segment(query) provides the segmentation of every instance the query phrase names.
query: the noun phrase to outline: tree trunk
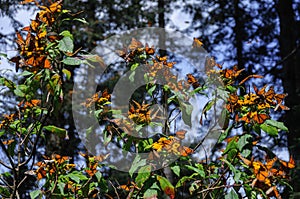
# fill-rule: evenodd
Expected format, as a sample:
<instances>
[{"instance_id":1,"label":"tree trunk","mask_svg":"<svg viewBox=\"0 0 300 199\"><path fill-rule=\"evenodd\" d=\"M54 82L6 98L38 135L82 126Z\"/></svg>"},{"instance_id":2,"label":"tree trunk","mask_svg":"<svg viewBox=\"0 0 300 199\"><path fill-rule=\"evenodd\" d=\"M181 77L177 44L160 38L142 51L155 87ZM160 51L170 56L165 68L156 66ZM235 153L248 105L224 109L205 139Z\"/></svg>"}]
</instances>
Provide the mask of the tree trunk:
<instances>
[{"instance_id":1,"label":"tree trunk","mask_svg":"<svg viewBox=\"0 0 300 199\"><path fill-rule=\"evenodd\" d=\"M295 21L293 7L292 8L293 0L279 0L277 6L279 16L280 24L280 38L279 36L280 51L283 62L283 73L284 71L283 85L286 93L288 93L288 96L285 101L287 106L291 108L291 110L287 111L283 119L284 119L286 124L289 129L288 136L288 144L290 152L296 160L296 166L299 162L300 158L299 150L300 152L300 124L299 120L300 116L300 86L299 49L297 52L296 39L299 35L297 35L296 23ZM292 176L292 184L295 192L300 192L300 188L299 184L300 180L300 174L299 170L294 174Z\"/></svg>"}]
</instances>

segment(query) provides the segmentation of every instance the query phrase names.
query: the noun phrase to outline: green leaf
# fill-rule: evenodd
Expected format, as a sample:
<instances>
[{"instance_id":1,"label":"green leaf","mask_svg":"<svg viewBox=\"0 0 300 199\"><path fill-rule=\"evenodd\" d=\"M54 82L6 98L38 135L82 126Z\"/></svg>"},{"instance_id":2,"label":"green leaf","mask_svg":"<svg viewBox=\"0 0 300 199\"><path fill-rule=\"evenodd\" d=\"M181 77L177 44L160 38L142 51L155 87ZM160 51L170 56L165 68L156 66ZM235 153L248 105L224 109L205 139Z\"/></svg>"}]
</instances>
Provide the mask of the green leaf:
<instances>
[{"instance_id":1,"label":"green leaf","mask_svg":"<svg viewBox=\"0 0 300 199\"><path fill-rule=\"evenodd\" d=\"M252 136L248 134L243 134L245 135L242 135L239 139L237 143L237 148L238 146L239 151L242 151L243 147L249 143L247 140L248 138L252 138Z\"/></svg>"},{"instance_id":2,"label":"green leaf","mask_svg":"<svg viewBox=\"0 0 300 199\"><path fill-rule=\"evenodd\" d=\"M132 82L134 82L135 72L136 71L132 71L129 77L129 80Z\"/></svg>"},{"instance_id":3,"label":"green leaf","mask_svg":"<svg viewBox=\"0 0 300 199\"><path fill-rule=\"evenodd\" d=\"M68 36L64 37L62 38L64 39L59 40L58 47L60 51L72 53L74 48L74 46L72 38Z\"/></svg>"},{"instance_id":4,"label":"green leaf","mask_svg":"<svg viewBox=\"0 0 300 199\"><path fill-rule=\"evenodd\" d=\"M199 190L199 184L197 182L193 182L190 186L189 188L189 192L191 195L197 190Z\"/></svg>"},{"instance_id":5,"label":"green leaf","mask_svg":"<svg viewBox=\"0 0 300 199\"><path fill-rule=\"evenodd\" d=\"M0 57L2 57L7 58L7 54L5 53L0 52Z\"/></svg>"},{"instance_id":6,"label":"green leaf","mask_svg":"<svg viewBox=\"0 0 300 199\"><path fill-rule=\"evenodd\" d=\"M198 168L193 167L193 166L188 165L184 166L193 171L194 171L202 177L204 178L205 176L205 172L202 165L201 164L197 164L197 166Z\"/></svg>"},{"instance_id":7,"label":"green leaf","mask_svg":"<svg viewBox=\"0 0 300 199\"><path fill-rule=\"evenodd\" d=\"M192 126L191 121L191 115L193 110L193 106L187 102L188 103L181 102L180 105L180 109L182 113L182 118L185 124L191 127Z\"/></svg>"},{"instance_id":8,"label":"green leaf","mask_svg":"<svg viewBox=\"0 0 300 199\"><path fill-rule=\"evenodd\" d=\"M138 154L135 158L129 171L130 176L132 177L133 174L137 169L138 168L142 166L146 165L146 160L144 159L141 160L140 156Z\"/></svg>"},{"instance_id":9,"label":"green leaf","mask_svg":"<svg viewBox=\"0 0 300 199\"><path fill-rule=\"evenodd\" d=\"M89 179L81 172L77 171L72 171L74 172L70 173L67 175L66 176L70 178L76 182L76 183L80 183L80 181L85 181Z\"/></svg>"},{"instance_id":10,"label":"green leaf","mask_svg":"<svg viewBox=\"0 0 300 199\"><path fill-rule=\"evenodd\" d=\"M284 131L288 131L288 128L285 126L283 122L279 122L274 120L267 120L263 123L271 126L273 126Z\"/></svg>"},{"instance_id":11,"label":"green leaf","mask_svg":"<svg viewBox=\"0 0 300 199\"><path fill-rule=\"evenodd\" d=\"M234 189L230 189L232 190L227 194L225 195L225 199L239 199L238 195L235 191Z\"/></svg>"},{"instance_id":12,"label":"green leaf","mask_svg":"<svg viewBox=\"0 0 300 199\"><path fill-rule=\"evenodd\" d=\"M20 85L18 85L16 89L15 88L14 92L17 96L24 97L28 89L28 87L26 85L22 84Z\"/></svg>"},{"instance_id":13,"label":"green leaf","mask_svg":"<svg viewBox=\"0 0 300 199\"><path fill-rule=\"evenodd\" d=\"M225 89L228 89L230 93L235 93L237 89L236 87L229 85L225 87L227 88Z\"/></svg>"},{"instance_id":14,"label":"green leaf","mask_svg":"<svg viewBox=\"0 0 300 199\"><path fill-rule=\"evenodd\" d=\"M73 35L69 32L71 31L66 30L64 31L62 31L59 35L63 36L64 37L70 37L71 40L73 40Z\"/></svg>"},{"instance_id":15,"label":"green leaf","mask_svg":"<svg viewBox=\"0 0 300 199\"><path fill-rule=\"evenodd\" d=\"M150 189L152 188L148 189L144 192L143 198L145 199L148 199L157 198L158 192L156 189Z\"/></svg>"},{"instance_id":16,"label":"green leaf","mask_svg":"<svg viewBox=\"0 0 300 199\"><path fill-rule=\"evenodd\" d=\"M2 186L0 186L0 196L4 197L3 198L7 197L5 198L9 198L10 194L10 192L8 188L7 186L7 188Z\"/></svg>"},{"instance_id":17,"label":"green leaf","mask_svg":"<svg viewBox=\"0 0 300 199\"><path fill-rule=\"evenodd\" d=\"M218 143L222 143L220 142L224 141L225 138L226 140L226 138L233 127L233 125L231 125L231 126L227 128L224 132L222 132L218 140Z\"/></svg>"},{"instance_id":18,"label":"green leaf","mask_svg":"<svg viewBox=\"0 0 300 199\"><path fill-rule=\"evenodd\" d=\"M276 127L268 125L268 124L263 123L263 124L260 125L260 127L263 131L267 133L271 136L276 136L278 135L278 131Z\"/></svg>"},{"instance_id":19,"label":"green leaf","mask_svg":"<svg viewBox=\"0 0 300 199\"><path fill-rule=\"evenodd\" d=\"M62 63L66 64L67 65L78 65L86 63L86 60L78 58L79 57L69 57L65 58L63 61L62 59Z\"/></svg>"},{"instance_id":20,"label":"green leaf","mask_svg":"<svg viewBox=\"0 0 300 199\"><path fill-rule=\"evenodd\" d=\"M152 96L153 92L156 88L156 85L154 85L149 89L148 89L147 93L148 92L150 96Z\"/></svg>"},{"instance_id":21,"label":"green leaf","mask_svg":"<svg viewBox=\"0 0 300 199\"><path fill-rule=\"evenodd\" d=\"M233 138L227 145L226 148L223 153L224 154L225 154L229 151L234 149L238 149L237 142L237 137Z\"/></svg>"},{"instance_id":22,"label":"green leaf","mask_svg":"<svg viewBox=\"0 0 300 199\"><path fill-rule=\"evenodd\" d=\"M22 76L26 76L33 75L33 73L26 70L24 71L19 75Z\"/></svg>"},{"instance_id":23,"label":"green leaf","mask_svg":"<svg viewBox=\"0 0 300 199\"><path fill-rule=\"evenodd\" d=\"M90 24L83 18L74 18L73 20L79 21L80 22L84 24Z\"/></svg>"},{"instance_id":24,"label":"green leaf","mask_svg":"<svg viewBox=\"0 0 300 199\"><path fill-rule=\"evenodd\" d=\"M10 80L9 80L4 77L0 77L0 85L2 85L8 87L10 89L14 89L16 87L14 83Z\"/></svg>"},{"instance_id":25,"label":"green leaf","mask_svg":"<svg viewBox=\"0 0 300 199\"><path fill-rule=\"evenodd\" d=\"M103 136L104 141L104 145L107 145L112 139L112 133L110 133L105 130L104 133L104 138Z\"/></svg>"},{"instance_id":26,"label":"green leaf","mask_svg":"<svg viewBox=\"0 0 300 199\"><path fill-rule=\"evenodd\" d=\"M177 165L173 166L172 165L171 169L174 173L175 174L179 177L180 175L180 167Z\"/></svg>"},{"instance_id":27,"label":"green leaf","mask_svg":"<svg viewBox=\"0 0 300 199\"><path fill-rule=\"evenodd\" d=\"M230 169L234 174L234 179L237 184L241 176L241 171L235 168L230 162L225 159L222 159L223 163L224 162L228 165Z\"/></svg>"},{"instance_id":28,"label":"green leaf","mask_svg":"<svg viewBox=\"0 0 300 199\"><path fill-rule=\"evenodd\" d=\"M30 198L33 199L37 198L42 192L40 191L42 190L35 190L31 192L30 193Z\"/></svg>"},{"instance_id":29,"label":"green leaf","mask_svg":"<svg viewBox=\"0 0 300 199\"><path fill-rule=\"evenodd\" d=\"M79 176L73 173L68 174L67 176L78 184L80 183L80 178L78 177Z\"/></svg>"},{"instance_id":30,"label":"green leaf","mask_svg":"<svg viewBox=\"0 0 300 199\"><path fill-rule=\"evenodd\" d=\"M167 178L163 177L164 176L157 175L156 177L160 184L160 186L165 193L171 197L169 198L174 198L175 196L175 191L174 187Z\"/></svg>"},{"instance_id":31,"label":"green leaf","mask_svg":"<svg viewBox=\"0 0 300 199\"><path fill-rule=\"evenodd\" d=\"M20 97L25 97L25 93L20 90L21 89L16 88L14 91L14 94Z\"/></svg>"},{"instance_id":32,"label":"green leaf","mask_svg":"<svg viewBox=\"0 0 300 199\"><path fill-rule=\"evenodd\" d=\"M135 180L135 181L138 186L138 187L142 187L143 183L150 177L151 167L150 165L146 165L146 166L141 167L138 172L138 174Z\"/></svg>"},{"instance_id":33,"label":"green leaf","mask_svg":"<svg viewBox=\"0 0 300 199\"><path fill-rule=\"evenodd\" d=\"M64 190L65 184L66 183L60 182L59 181L57 185L60 191L60 194L64 194Z\"/></svg>"},{"instance_id":34,"label":"green leaf","mask_svg":"<svg viewBox=\"0 0 300 199\"><path fill-rule=\"evenodd\" d=\"M59 136L64 138L66 137L68 133L66 129L60 128L53 125L47 125L49 126L44 126L43 129L51 132Z\"/></svg>"},{"instance_id":35,"label":"green leaf","mask_svg":"<svg viewBox=\"0 0 300 199\"><path fill-rule=\"evenodd\" d=\"M193 177L198 175L198 173L195 173L190 176L184 176L179 180L175 186L177 188L183 186L184 182L188 180L193 180Z\"/></svg>"},{"instance_id":36,"label":"green leaf","mask_svg":"<svg viewBox=\"0 0 300 199\"><path fill-rule=\"evenodd\" d=\"M71 72L70 71L66 69L62 69L62 71L66 76L69 81L71 77Z\"/></svg>"},{"instance_id":37,"label":"green leaf","mask_svg":"<svg viewBox=\"0 0 300 199\"><path fill-rule=\"evenodd\" d=\"M134 63L133 65L132 63L130 70L133 71L139 66L139 63Z\"/></svg>"},{"instance_id":38,"label":"green leaf","mask_svg":"<svg viewBox=\"0 0 300 199\"><path fill-rule=\"evenodd\" d=\"M102 176L101 172L97 171L95 174L96 177L99 183L101 180Z\"/></svg>"}]
</instances>

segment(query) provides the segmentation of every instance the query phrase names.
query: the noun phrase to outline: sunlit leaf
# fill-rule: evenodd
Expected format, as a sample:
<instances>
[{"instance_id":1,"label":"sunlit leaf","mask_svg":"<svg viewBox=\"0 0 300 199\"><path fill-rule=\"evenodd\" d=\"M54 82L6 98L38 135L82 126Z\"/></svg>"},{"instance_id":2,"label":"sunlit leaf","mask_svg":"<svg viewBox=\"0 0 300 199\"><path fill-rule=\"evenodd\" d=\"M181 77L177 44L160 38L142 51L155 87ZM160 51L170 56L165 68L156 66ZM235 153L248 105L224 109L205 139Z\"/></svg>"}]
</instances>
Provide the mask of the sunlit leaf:
<instances>
[{"instance_id":1,"label":"sunlit leaf","mask_svg":"<svg viewBox=\"0 0 300 199\"><path fill-rule=\"evenodd\" d=\"M148 92L151 97L153 93L153 92L156 88L156 85L154 85L149 89L146 91Z\"/></svg>"},{"instance_id":2,"label":"sunlit leaf","mask_svg":"<svg viewBox=\"0 0 300 199\"><path fill-rule=\"evenodd\" d=\"M140 156L137 155L135 158L129 171L130 176L132 177L133 173L140 167L146 165L146 160L144 159L141 160Z\"/></svg>"},{"instance_id":3,"label":"sunlit leaf","mask_svg":"<svg viewBox=\"0 0 300 199\"><path fill-rule=\"evenodd\" d=\"M239 138L239 139L237 143L237 144L239 151L242 151L243 147L249 143L247 140L252 137L251 135L247 134L243 135Z\"/></svg>"},{"instance_id":4,"label":"sunlit leaf","mask_svg":"<svg viewBox=\"0 0 300 199\"><path fill-rule=\"evenodd\" d=\"M63 37L63 39L59 40L59 42L58 46L59 50L63 51L64 52L72 53L74 48L73 40L70 37L66 36L68 37Z\"/></svg>"},{"instance_id":5,"label":"sunlit leaf","mask_svg":"<svg viewBox=\"0 0 300 199\"><path fill-rule=\"evenodd\" d=\"M157 199L158 191L159 190L155 189L150 188L148 189L144 192L143 197L145 199Z\"/></svg>"},{"instance_id":6,"label":"sunlit leaf","mask_svg":"<svg viewBox=\"0 0 300 199\"><path fill-rule=\"evenodd\" d=\"M31 192L30 193L30 198L33 199L37 198L38 197L42 194L42 191L40 190L35 190Z\"/></svg>"},{"instance_id":7,"label":"sunlit leaf","mask_svg":"<svg viewBox=\"0 0 300 199\"><path fill-rule=\"evenodd\" d=\"M179 178L180 175L180 167L177 165L173 166L172 165L171 169Z\"/></svg>"},{"instance_id":8,"label":"sunlit leaf","mask_svg":"<svg viewBox=\"0 0 300 199\"><path fill-rule=\"evenodd\" d=\"M73 35L69 32L71 31L66 30L64 31L62 31L59 35L63 36L64 37L70 37L71 40L73 40Z\"/></svg>"},{"instance_id":9,"label":"sunlit leaf","mask_svg":"<svg viewBox=\"0 0 300 199\"><path fill-rule=\"evenodd\" d=\"M78 65L86 63L86 60L78 58L79 57L69 57L65 58L63 61L62 59L62 63L66 64L67 65Z\"/></svg>"},{"instance_id":10,"label":"sunlit leaf","mask_svg":"<svg viewBox=\"0 0 300 199\"><path fill-rule=\"evenodd\" d=\"M71 72L70 71L66 69L62 69L62 71L66 76L69 81L71 77Z\"/></svg>"},{"instance_id":11,"label":"sunlit leaf","mask_svg":"<svg viewBox=\"0 0 300 199\"><path fill-rule=\"evenodd\" d=\"M265 122L266 123L261 124L260 127L263 131L267 133L271 136L276 136L278 135L278 131L276 127L269 125Z\"/></svg>"},{"instance_id":12,"label":"sunlit leaf","mask_svg":"<svg viewBox=\"0 0 300 199\"><path fill-rule=\"evenodd\" d=\"M283 122L279 122L274 120L267 120L266 119L265 124L272 126L273 126L284 131L288 131L288 129L284 124Z\"/></svg>"},{"instance_id":13,"label":"sunlit leaf","mask_svg":"<svg viewBox=\"0 0 300 199\"><path fill-rule=\"evenodd\" d=\"M132 63L130 70L133 71L139 66L139 63L134 63L133 65Z\"/></svg>"},{"instance_id":14,"label":"sunlit leaf","mask_svg":"<svg viewBox=\"0 0 300 199\"><path fill-rule=\"evenodd\" d=\"M138 172L138 174L135 180L138 187L142 187L143 183L150 177L151 167L150 165L146 165L146 166L141 167Z\"/></svg>"},{"instance_id":15,"label":"sunlit leaf","mask_svg":"<svg viewBox=\"0 0 300 199\"><path fill-rule=\"evenodd\" d=\"M44 126L44 129L57 135L64 138L66 137L68 132L67 131L66 129L54 126L55 125L47 125L49 126Z\"/></svg>"},{"instance_id":16,"label":"sunlit leaf","mask_svg":"<svg viewBox=\"0 0 300 199\"><path fill-rule=\"evenodd\" d=\"M72 20L78 21L84 24L90 24L83 18L76 18Z\"/></svg>"}]
</instances>

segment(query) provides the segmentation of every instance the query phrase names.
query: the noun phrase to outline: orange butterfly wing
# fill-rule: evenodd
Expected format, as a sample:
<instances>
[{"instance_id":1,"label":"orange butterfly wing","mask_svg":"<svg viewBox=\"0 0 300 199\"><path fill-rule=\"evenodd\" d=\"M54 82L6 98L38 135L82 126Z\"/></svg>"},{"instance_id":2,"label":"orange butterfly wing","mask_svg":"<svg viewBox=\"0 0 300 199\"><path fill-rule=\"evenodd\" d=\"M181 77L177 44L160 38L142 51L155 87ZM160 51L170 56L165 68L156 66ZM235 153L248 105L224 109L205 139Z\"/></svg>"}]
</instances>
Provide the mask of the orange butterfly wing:
<instances>
[{"instance_id":1,"label":"orange butterfly wing","mask_svg":"<svg viewBox=\"0 0 300 199\"><path fill-rule=\"evenodd\" d=\"M285 167L291 169L295 168L295 162L293 158L292 157L291 155L290 158L289 162L287 162L280 160L280 163Z\"/></svg>"},{"instance_id":2,"label":"orange butterfly wing","mask_svg":"<svg viewBox=\"0 0 300 199\"><path fill-rule=\"evenodd\" d=\"M179 149L180 155L185 157L193 153L194 151L194 150L188 147L182 146L180 146Z\"/></svg>"},{"instance_id":3,"label":"orange butterfly wing","mask_svg":"<svg viewBox=\"0 0 300 199\"><path fill-rule=\"evenodd\" d=\"M175 133L177 138L180 138L178 139L183 140L185 138L185 134L188 132L185 130L181 130L179 131L178 131Z\"/></svg>"}]
</instances>

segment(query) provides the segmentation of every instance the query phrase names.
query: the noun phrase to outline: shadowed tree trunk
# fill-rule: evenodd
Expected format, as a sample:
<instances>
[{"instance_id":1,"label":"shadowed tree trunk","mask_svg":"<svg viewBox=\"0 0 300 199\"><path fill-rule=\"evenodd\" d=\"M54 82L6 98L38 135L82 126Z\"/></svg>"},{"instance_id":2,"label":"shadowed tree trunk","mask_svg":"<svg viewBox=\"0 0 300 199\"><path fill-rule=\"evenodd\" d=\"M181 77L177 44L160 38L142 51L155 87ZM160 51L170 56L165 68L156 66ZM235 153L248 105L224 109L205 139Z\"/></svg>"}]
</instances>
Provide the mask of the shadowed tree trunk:
<instances>
[{"instance_id":1,"label":"shadowed tree trunk","mask_svg":"<svg viewBox=\"0 0 300 199\"><path fill-rule=\"evenodd\" d=\"M299 46L297 46L297 39L299 36L297 32L297 28L294 13L293 6L292 8L293 0L279 0L277 6L279 16L280 24L280 35L279 40L281 57L283 61L283 68L284 76L283 83L285 91L289 95L286 99L286 105L292 109L286 112L286 114L284 117L286 124L289 128L288 139L288 145L291 153L296 161L296 165L299 165L300 155L299 153L300 149L300 120L299 122L300 114L300 85L299 50ZM299 170L292 176L293 180L292 184L295 192L300 192L299 182L300 180L300 175Z\"/></svg>"}]
</instances>

